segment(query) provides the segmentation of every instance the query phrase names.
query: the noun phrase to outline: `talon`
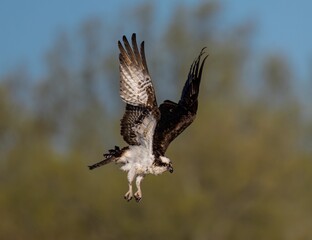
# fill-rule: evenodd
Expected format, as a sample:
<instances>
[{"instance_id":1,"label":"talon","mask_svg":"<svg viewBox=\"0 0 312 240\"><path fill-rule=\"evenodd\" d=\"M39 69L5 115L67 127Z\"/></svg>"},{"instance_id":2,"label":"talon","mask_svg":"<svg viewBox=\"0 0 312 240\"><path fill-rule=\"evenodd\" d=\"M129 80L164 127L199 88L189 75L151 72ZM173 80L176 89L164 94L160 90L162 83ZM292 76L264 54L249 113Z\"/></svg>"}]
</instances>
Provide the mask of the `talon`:
<instances>
[{"instance_id":1,"label":"talon","mask_svg":"<svg viewBox=\"0 0 312 240\"><path fill-rule=\"evenodd\" d=\"M126 195L125 194L124 199L127 200L129 202L132 198L132 196Z\"/></svg>"},{"instance_id":2,"label":"talon","mask_svg":"<svg viewBox=\"0 0 312 240\"><path fill-rule=\"evenodd\" d=\"M135 197L135 199L137 203L141 201L140 200L143 198L139 197Z\"/></svg>"},{"instance_id":3,"label":"talon","mask_svg":"<svg viewBox=\"0 0 312 240\"><path fill-rule=\"evenodd\" d=\"M132 198L133 197L124 196L124 199L128 201L129 202Z\"/></svg>"},{"instance_id":4,"label":"talon","mask_svg":"<svg viewBox=\"0 0 312 240\"><path fill-rule=\"evenodd\" d=\"M142 200L142 195L138 192L137 191L134 195L134 199L135 197L136 202L140 202L141 198Z\"/></svg>"},{"instance_id":5,"label":"talon","mask_svg":"<svg viewBox=\"0 0 312 240\"><path fill-rule=\"evenodd\" d=\"M124 196L125 197L123 198L129 202L132 198L133 197L131 192L127 192Z\"/></svg>"}]
</instances>

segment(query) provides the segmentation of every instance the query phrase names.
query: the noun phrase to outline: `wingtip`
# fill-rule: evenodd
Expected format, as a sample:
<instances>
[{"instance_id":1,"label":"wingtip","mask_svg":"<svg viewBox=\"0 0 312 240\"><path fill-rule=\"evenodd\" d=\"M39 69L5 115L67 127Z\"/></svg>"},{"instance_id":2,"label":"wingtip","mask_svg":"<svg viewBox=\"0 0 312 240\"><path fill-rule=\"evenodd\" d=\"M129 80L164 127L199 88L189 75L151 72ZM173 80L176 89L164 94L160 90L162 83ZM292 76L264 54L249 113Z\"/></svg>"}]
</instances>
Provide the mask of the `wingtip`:
<instances>
[{"instance_id":1,"label":"wingtip","mask_svg":"<svg viewBox=\"0 0 312 240\"><path fill-rule=\"evenodd\" d=\"M133 40L137 39L136 38L136 33L132 33L131 38ZM125 43L126 40L128 43L128 40L125 34L124 36L123 34L122 39Z\"/></svg>"},{"instance_id":2,"label":"wingtip","mask_svg":"<svg viewBox=\"0 0 312 240\"><path fill-rule=\"evenodd\" d=\"M206 54L205 51L206 48L207 50L207 47L203 47L200 52L199 57L198 55L199 60L201 56L205 54Z\"/></svg>"},{"instance_id":3,"label":"wingtip","mask_svg":"<svg viewBox=\"0 0 312 240\"><path fill-rule=\"evenodd\" d=\"M202 54L206 53L203 51L208 48L206 47L204 47L202 48L200 53Z\"/></svg>"},{"instance_id":4,"label":"wingtip","mask_svg":"<svg viewBox=\"0 0 312 240\"><path fill-rule=\"evenodd\" d=\"M199 71L199 78L201 79L202 74L205 62L209 55L206 55L202 61L201 64Z\"/></svg>"},{"instance_id":5,"label":"wingtip","mask_svg":"<svg viewBox=\"0 0 312 240\"><path fill-rule=\"evenodd\" d=\"M209 56L209 54L207 54L202 61L202 64L204 64L204 63Z\"/></svg>"},{"instance_id":6,"label":"wingtip","mask_svg":"<svg viewBox=\"0 0 312 240\"><path fill-rule=\"evenodd\" d=\"M133 48L137 48L137 42L136 37L136 33L133 33L131 39Z\"/></svg>"},{"instance_id":7,"label":"wingtip","mask_svg":"<svg viewBox=\"0 0 312 240\"><path fill-rule=\"evenodd\" d=\"M123 41L126 48L128 51L128 47L126 46L129 46L129 42L126 36L124 34L123 36Z\"/></svg>"},{"instance_id":8,"label":"wingtip","mask_svg":"<svg viewBox=\"0 0 312 240\"><path fill-rule=\"evenodd\" d=\"M205 62L207 58L209 55L208 53L201 61L201 57L205 54L206 54L204 50L208 47L203 47L196 61L195 61L198 66L198 68L200 63L199 74L200 72L200 76ZM198 72L198 69L197 70Z\"/></svg>"},{"instance_id":9,"label":"wingtip","mask_svg":"<svg viewBox=\"0 0 312 240\"><path fill-rule=\"evenodd\" d=\"M131 37L132 45L136 44L136 35L134 32Z\"/></svg>"}]
</instances>

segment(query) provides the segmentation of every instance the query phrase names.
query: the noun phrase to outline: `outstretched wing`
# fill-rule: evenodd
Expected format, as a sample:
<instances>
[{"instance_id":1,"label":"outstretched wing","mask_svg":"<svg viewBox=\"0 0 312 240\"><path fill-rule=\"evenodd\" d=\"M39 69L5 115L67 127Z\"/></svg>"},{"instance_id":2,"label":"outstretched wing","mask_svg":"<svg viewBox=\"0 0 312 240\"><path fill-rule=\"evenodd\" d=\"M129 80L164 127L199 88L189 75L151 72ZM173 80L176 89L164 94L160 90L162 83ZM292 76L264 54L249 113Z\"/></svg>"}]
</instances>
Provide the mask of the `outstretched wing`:
<instances>
[{"instance_id":1,"label":"outstretched wing","mask_svg":"<svg viewBox=\"0 0 312 240\"><path fill-rule=\"evenodd\" d=\"M196 116L198 105L198 98L199 90L203 68L206 59L208 55L201 61L201 58L204 53L204 47L200 53L196 60L192 64L189 72L188 77L183 89L180 101L177 103L167 100L162 103L159 108L161 113L161 117L156 127L154 137L153 146L153 150L155 154L162 156L164 155L170 143L180 134L192 123Z\"/></svg>"},{"instance_id":2,"label":"outstretched wing","mask_svg":"<svg viewBox=\"0 0 312 240\"><path fill-rule=\"evenodd\" d=\"M119 58L120 63L119 67L120 71L120 95L123 101L127 103L126 110L122 119L121 120L121 134L126 142L131 145L138 145L151 144L156 124L159 118L159 108L158 110L155 94L150 75L149 75L145 57L144 46L144 42L142 42L139 51L136 40L136 35L132 34L132 48L130 45L126 37L123 36L124 47L120 41L118 41L118 46L120 51Z\"/></svg>"}]
</instances>

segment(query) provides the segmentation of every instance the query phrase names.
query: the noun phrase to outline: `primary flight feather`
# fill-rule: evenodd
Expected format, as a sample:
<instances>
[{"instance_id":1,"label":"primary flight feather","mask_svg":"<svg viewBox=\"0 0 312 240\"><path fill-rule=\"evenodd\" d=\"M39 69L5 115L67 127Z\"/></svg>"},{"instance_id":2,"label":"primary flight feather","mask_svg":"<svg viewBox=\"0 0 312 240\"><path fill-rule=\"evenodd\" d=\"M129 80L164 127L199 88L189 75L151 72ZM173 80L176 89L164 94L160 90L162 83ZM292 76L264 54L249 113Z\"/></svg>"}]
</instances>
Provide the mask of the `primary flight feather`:
<instances>
[{"instance_id":1,"label":"primary flight feather","mask_svg":"<svg viewBox=\"0 0 312 240\"><path fill-rule=\"evenodd\" d=\"M142 193L140 184L146 174L151 174L158 175L166 171L173 172L173 167L170 159L164 156L169 144L191 124L195 118L198 106L198 96L202 73L207 54L201 61L205 49L202 49L199 55L192 64L178 104L167 99L158 107L156 99L155 92L147 66L144 49L144 42L142 42L139 49L137 43L135 34L133 34L131 40L131 46L125 36L123 36L123 44L118 40L119 56L120 84L120 97L126 104L125 112L121 121L121 134L129 146L121 148L117 147L108 151L104 156L105 159L95 164L88 166L91 170L111 162L114 162L121 165L121 169L127 172L127 176L129 189L124 197L128 202L134 197L138 203L142 197ZM133 194L132 182L135 180L137 191Z\"/></svg>"}]
</instances>

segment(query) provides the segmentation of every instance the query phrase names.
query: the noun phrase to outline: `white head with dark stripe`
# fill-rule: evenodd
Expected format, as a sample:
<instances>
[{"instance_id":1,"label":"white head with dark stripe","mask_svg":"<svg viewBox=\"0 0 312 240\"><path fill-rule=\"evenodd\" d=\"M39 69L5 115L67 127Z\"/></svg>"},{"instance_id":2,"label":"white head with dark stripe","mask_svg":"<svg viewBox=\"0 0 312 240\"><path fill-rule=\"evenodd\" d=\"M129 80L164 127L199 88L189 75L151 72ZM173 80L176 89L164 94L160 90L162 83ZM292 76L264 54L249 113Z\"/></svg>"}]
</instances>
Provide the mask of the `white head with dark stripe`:
<instances>
[{"instance_id":1,"label":"white head with dark stripe","mask_svg":"<svg viewBox=\"0 0 312 240\"><path fill-rule=\"evenodd\" d=\"M156 175L161 174L166 171L170 171L168 172L173 173L173 169L174 170L171 162L170 159L164 156L159 156L154 162L152 168L152 170Z\"/></svg>"}]
</instances>

